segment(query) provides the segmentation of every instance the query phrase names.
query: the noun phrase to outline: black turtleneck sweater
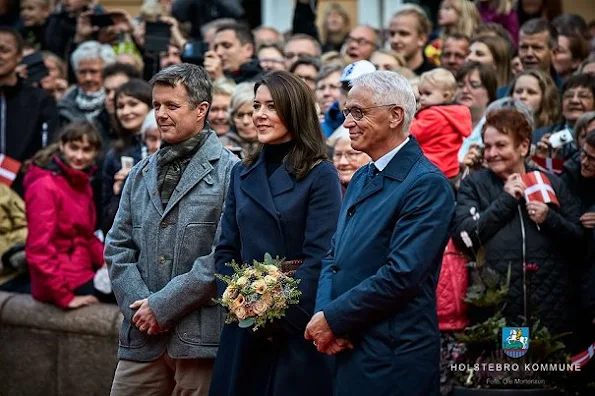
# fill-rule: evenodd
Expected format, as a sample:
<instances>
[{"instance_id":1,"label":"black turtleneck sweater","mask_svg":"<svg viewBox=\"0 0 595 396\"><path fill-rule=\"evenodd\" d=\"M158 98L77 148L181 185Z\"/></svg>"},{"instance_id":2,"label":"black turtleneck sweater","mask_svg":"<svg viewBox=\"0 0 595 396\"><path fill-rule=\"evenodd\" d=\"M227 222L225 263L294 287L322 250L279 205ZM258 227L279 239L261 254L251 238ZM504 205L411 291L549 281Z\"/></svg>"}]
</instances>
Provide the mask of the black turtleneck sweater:
<instances>
[{"instance_id":1,"label":"black turtleneck sweater","mask_svg":"<svg viewBox=\"0 0 595 396\"><path fill-rule=\"evenodd\" d=\"M289 141L289 142L278 144L269 144L265 145L263 149L264 155L264 160L266 164L267 176L269 177L283 164L283 160L290 151L294 146L294 141Z\"/></svg>"}]
</instances>

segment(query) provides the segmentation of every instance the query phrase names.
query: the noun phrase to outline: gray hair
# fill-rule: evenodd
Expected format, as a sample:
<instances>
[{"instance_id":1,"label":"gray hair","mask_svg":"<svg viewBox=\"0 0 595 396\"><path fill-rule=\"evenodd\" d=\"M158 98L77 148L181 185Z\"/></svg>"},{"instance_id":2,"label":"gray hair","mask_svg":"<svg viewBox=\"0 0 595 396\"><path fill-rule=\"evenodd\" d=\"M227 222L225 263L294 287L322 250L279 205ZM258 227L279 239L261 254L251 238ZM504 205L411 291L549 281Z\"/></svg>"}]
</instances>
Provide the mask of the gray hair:
<instances>
[{"instance_id":1,"label":"gray hair","mask_svg":"<svg viewBox=\"0 0 595 396\"><path fill-rule=\"evenodd\" d=\"M575 141L579 142L578 141L578 137L583 130L591 123L595 120L595 111L585 112L582 116L580 116L576 122L574 127ZM586 131L589 132L591 131Z\"/></svg>"},{"instance_id":2,"label":"gray hair","mask_svg":"<svg viewBox=\"0 0 595 396\"><path fill-rule=\"evenodd\" d=\"M188 101L194 109L202 102L206 102L210 105L212 102L212 83L209 76L203 67L187 63L170 66L158 72L150 81L151 86L162 85L174 88L180 83L186 89Z\"/></svg>"},{"instance_id":3,"label":"gray hair","mask_svg":"<svg viewBox=\"0 0 595 396\"><path fill-rule=\"evenodd\" d=\"M234 81L226 78L216 80L213 84L212 93L214 95L221 95L232 96L234 92L236 85Z\"/></svg>"},{"instance_id":4,"label":"gray hair","mask_svg":"<svg viewBox=\"0 0 595 396\"><path fill-rule=\"evenodd\" d=\"M158 127L156 120L155 111L154 109L153 109L149 111L144 120L140 130L141 136L143 136L144 137L147 132L151 130L157 129Z\"/></svg>"},{"instance_id":5,"label":"gray hair","mask_svg":"<svg viewBox=\"0 0 595 396\"><path fill-rule=\"evenodd\" d=\"M72 54L71 57L71 63L74 71L77 72L80 61L98 59L103 60L104 67L116 63L116 55L112 47L108 45L104 45L96 41L87 41L80 44Z\"/></svg>"},{"instance_id":6,"label":"gray hair","mask_svg":"<svg viewBox=\"0 0 595 396\"><path fill-rule=\"evenodd\" d=\"M489 112L502 109L515 109L525 117L528 122L533 132L535 129L535 122L534 113L532 109L525 103L515 99L511 97L505 97L492 102L487 108L485 114L487 115ZM485 119L485 115L483 120Z\"/></svg>"},{"instance_id":7,"label":"gray hair","mask_svg":"<svg viewBox=\"0 0 595 396\"><path fill-rule=\"evenodd\" d=\"M408 80L404 77L394 72L386 71L375 71L358 77L351 81L350 86L353 88L360 87L369 91L372 95L372 99L375 105L385 105L396 104L402 107L404 111L403 131L408 132L412 120L415 115L417 106L414 93Z\"/></svg>"},{"instance_id":8,"label":"gray hair","mask_svg":"<svg viewBox=\"0 0 595 396\"><path fill-rule=\"evenodd\" d=\"M247 103L252 103L254 100L255 94L254 90L255 82L244 82L237 85L231 99L230 110L230 115L232 115L237 111L239 107Z\"/></svg>"}]
</instances>

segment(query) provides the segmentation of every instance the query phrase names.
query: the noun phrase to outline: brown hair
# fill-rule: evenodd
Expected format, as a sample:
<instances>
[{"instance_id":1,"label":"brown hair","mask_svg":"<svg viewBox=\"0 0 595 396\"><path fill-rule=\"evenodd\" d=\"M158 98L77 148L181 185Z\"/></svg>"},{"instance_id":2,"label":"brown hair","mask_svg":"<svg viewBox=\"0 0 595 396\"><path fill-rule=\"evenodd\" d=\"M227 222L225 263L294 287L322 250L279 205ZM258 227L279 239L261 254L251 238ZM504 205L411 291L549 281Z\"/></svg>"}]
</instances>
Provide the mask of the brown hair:
<instances>
[{"instance_id":1,"label":"brown hair","mask_svg":"<svg viewBox=\"0 0 595 396\"><path fill-rule=\"evenodd\" d=\"M95 148L98 153L102 147L102 137L94 125L90 122L86 120L76 120L64 126L60 131L58 138L58 142L54 143L39 151L30 159L32 160L26 162L23 168L23 174L28 170L30 164L32 163L39 167L43 167L47 166L51 158L60 151L59 143L66 144L73 141L81 141L86 137L90 145Z\"/></svg>"},{"instance_id":2,"label":"brown hair","mask_svg":"<svg viewBox=\"0 0 595 396\"><path fill-rule=\"evenodd\" d=\"M494 66L497 72L498 86L504 86L508 84L511 74L511 49L506 40L498 36L483 35L474 37L471 39L470 46L474 43L478 42L486 45L490 51L494 60Z\"/></svg>"},{"instance_id":3,"label":"brown hair","mask_svg":"<svg viewBox=\"0 0 595 396\"><path fill-rule=\"evenodd\" d=\"M298 180L303 179L313 167L321 161L327 159L327 151L316 110L314 92L298 77L286 71L275 71L267 74L255 85L254 90L255 95L260 86L266 86L270 91L277 114L291 135L295 144L293 148L286 157L284 161ZM259 145L258 149L244 160L244 165L249 166L255 163L260 155L263 145Z\"/></svg>"},{"instance_id":4,"label":"brown hair","mask_svg":"<svg viewBox=\"0 0 595 396\"><path fill-rule=\"evenodd\" d=\"M559 37L562 36L568 38L569 50L571 53L573 59L584 61L589 55L589 43L581 36L577 34L571 33L566 34L560 34Z\"/></svg>"},{"instance_id":5,"label":"brown hair","mask_svg":"<svg viewBox=\"0 0 595 396\"><path fill-rule=\"evenodd\" d=\"M488 98L490 103L496 100L497 98L498 81L496 77L496 71L493 66L481 64L477 62L467 62L457 71L456 80L460 82L469 74L477 70L482 84L488 93Z\"/></svg>"},{"instance_id":6,"label":"brown hair","mask_svg":"<svg viewBox=\"0 0 595 396\"><path fill-rule=\"evenodd\" d=\"M486 120L481 133L483 139L485 131L490 126L498 130L498 131L511 137L516 146L527 140L531 143L532 130L528 120L522 113L515 109L511 108L504 108L491 111L486 115Z\"/></svg>"},{"instance_id":7,"label":"brown hair","mask_svg":"<svg viewBox=\"0 0 595 396\"><path fill-rule=\"evenodd\" d=\"M539 110L534 113L535 127L536 129L554 124L560 120L561 107L560 98L557 87L549 74L540 69L530 69L522 72L518 74L510 85L508 96L512 96L514 92L516 84L519 78L523 76L530 76L536 79L542 92L542 98Z\"/></svg>"}]
</instances>

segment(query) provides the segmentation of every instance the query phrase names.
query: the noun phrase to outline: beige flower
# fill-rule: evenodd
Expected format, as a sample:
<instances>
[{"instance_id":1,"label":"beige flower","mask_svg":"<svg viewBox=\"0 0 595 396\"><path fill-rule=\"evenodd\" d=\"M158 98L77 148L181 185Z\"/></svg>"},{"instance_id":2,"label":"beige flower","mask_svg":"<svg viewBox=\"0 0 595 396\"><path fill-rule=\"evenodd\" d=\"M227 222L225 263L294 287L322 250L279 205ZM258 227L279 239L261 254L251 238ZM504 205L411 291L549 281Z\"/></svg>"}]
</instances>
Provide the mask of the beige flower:
<instances>
[{"instance_id":1,"label":"beige flower","mask_svg":"<svg viewBox=\"0 0 595 396\"><path fill-rule=\"evenodd\" d=\"M269 304L262 298L255 302L253 306L253 310L256 315L260 315L264 313L269 307Z\"/></svg>"},{"instance_id":2,"label":"beige flower","mask_svg":"<svg viewBox=\"0 0 595 396\"><path fill-rule=\"evenodd\" d=\"M277 266L273 265L265 265L266 268L270 273L275 274L280 272L279 268Z\"/></svg>"},{"instance_id":3,"label":"beige flower","mask_svg":"<svg viewBox=\"0 0 595 396\"><path fill-rule=\"evenodd\" d=\"M243 287L247 284L248 280L249 279L245 276L241 276L236 282L237 286L242 287Z\"/></svg>"},{"instance_id":4,"label":"beige flower","mask_svg":"<svg viewBox=\"0 0 595 396\"><path fill-rule=\"evenodd\" d=\"M239 294L236 299L232 302L232 310L234 310L244 305L245 303L245 297L241 294Z\"/></svg>"},{"instance_id":5,"label":"beige flower","mask_svg":"<svg viewBox=\"0 0 595 396\"><path fill-rule=\"evenodd\" d=\"M239 320L243 320L246 319L247 315L247 311L246 310L243 306L239 306L233 311L236 316Z\"/></svg>"},{"instance_id":6,"label":"beige flower","mask_svg":"<svg viewBox=\"0 0 595 396\"><path fill-rule=\"evenodd\" d=\"M234 287L232 286L228 286L224 292L222 297L224 301L231 301L237 297L238 290Z\"/></svg>"},{"instance_id":7,"label":"beige flower","mask_svg":"<svg viewBox=\"0 0 595 396\"><path fill-rule=\"evenodd\" d=\"M252 285L252 286L256 293L261 294L263 294L266 290L267 286L264 280L260 279L258 280L256 280Z\"/></svg>"},{"instance_id":8,"label":"beige flower","mask_svg":"<svg viewBox=\"0 0 595 396\"><path fill-rule=\"evenodd\" d=\"M264 282L268 285L272 285L276 283L277 282L277 278L273 276L269 275L268 275L264 277Z\"/></svg>"}]
</instances>

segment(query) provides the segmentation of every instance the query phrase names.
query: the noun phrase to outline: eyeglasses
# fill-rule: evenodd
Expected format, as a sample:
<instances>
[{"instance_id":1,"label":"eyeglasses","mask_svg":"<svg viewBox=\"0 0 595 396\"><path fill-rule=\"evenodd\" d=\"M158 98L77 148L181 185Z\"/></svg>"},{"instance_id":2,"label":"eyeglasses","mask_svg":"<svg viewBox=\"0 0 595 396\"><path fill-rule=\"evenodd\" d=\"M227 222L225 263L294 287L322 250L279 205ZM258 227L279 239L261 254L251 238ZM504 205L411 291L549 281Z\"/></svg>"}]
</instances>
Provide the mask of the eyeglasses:
<instances>
[{"instance_id":1,"label":"eyeglasses","mask_svg":"<svg viewBox=\"0 0 595 396\"><path fill-rule=\"evenodd\" d=\"M586 160L588 161L586 162L595 163L595 156L591 155L581 148L580 153L581 160L587 159Z\"/></svg>"},{"instance_id":2,"label":"eyeglasses","mask_svg":"<svg viewBox=\"0 0 595 396\"><path fill-rule=\"evenodd\" d=\"M363 152L357 151L351 151L349 152L335 152L333 155L333 160L334 162L338 162L340 161L342 157L344 157L350 162L355 162Z\"/></svg>"},{"instance_id":3,"label":"eyeglasses","mask_svg":"<svg viewBox=\"0 0 595 396\"><path fill-rule=\"evenodd\" d=\"M473 89L478 89L483 87L483 84L479 81L470 81L466 82L464 81L461 81L457 82L457 88L461 89L465 87L466 85Z\"/></svg>"},{"instance_id":4,"label":"eyeglasses","mask_svg":"<svg viewBox=\"0 0 595 396\"><path fill-rule=\"evenodd\" d=\"M303 52L297 53L287 52L289 53L285 53L284 55L286 59L292 59L298 57L303 57L312 56L311 54Z\"/></svg>"},{"instance_id":5,"label":"eyeglasses","mask_svg":"<svg viewBox=\"0 0 595 396\"><path fill-rule=\"evenodd\" d=\"M364 38L356 38L349 36L346 39L346 44L350 44L351 42L355 42L358 46L369 45L375 46L377 45L373 42Z\"/></svg>"},{"instance_id":6,"label":"eyeglasses","mask_svg":"<svg viewBox=\"0 0 595 396\"><path fill-rule=\"evenodd\" d=\"M354 120L358 121L362 119L365 113L364 111L367 110L384 107L389 107L397 105L395 104L387 104L389 105L384 105L374 106L366 108L359 108L355 107L351 108L343 108L342 113L346 120L350 113L351 114Z\"/></svg>"},{"instance_id":7,"label":"eyeglasses","mask_svg":"<svg viewBox=\"0 0 595 396\"><path fill-rule=\"evenodd\" d=\"M585 91L567 91L562 96L563 100L568 100L572 99L576 97L580 100L589 100L593 99L593 96L591 92Z\"/></svg>"}]
</instances>

